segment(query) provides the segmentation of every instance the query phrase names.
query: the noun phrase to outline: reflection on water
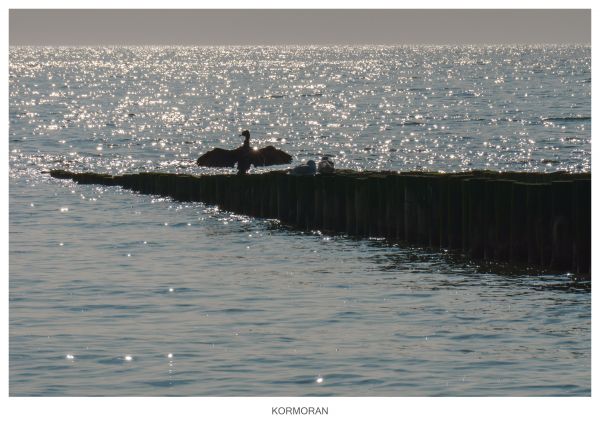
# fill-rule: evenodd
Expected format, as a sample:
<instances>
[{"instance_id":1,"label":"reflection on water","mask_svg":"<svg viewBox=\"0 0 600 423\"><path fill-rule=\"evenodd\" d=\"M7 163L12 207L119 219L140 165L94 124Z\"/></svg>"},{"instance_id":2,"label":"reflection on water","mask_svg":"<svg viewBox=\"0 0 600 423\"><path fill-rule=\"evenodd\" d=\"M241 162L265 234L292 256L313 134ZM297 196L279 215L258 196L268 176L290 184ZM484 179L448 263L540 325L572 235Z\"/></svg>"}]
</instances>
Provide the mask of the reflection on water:
<instances>
[{"instance_id":1,"label":"reflection on water","mask_svg":"<svg viewBox=\"0 0 600 423\"><path fill-rule=\"evenodd\" d=\"M43 167L66 167L113 173L153 170L201 173L194 163L199 154L215 147L231 148L240 144L237 135L242 127L250 129L255 146L273 145L291 153L297 163L331 154L338 168L458 171L472 169L547 171L566 170L575 172L590 171L591 109L590 47L572 46L368 47L312 47L278 48L261 47L163 48L142 47L126 48L10 48L10 153L12 168L28 164Z\"/></svg>"},{"instance_id":2,"label":"reflection on water","mask_svg":"<svg viewBox=\"0 0 600 423\"><path fill-rule=\"evenodd\" d=\"M398 247L375 240L359 240L290 231L272 222L239 217L197 204L160 201L113 187L78 186L68 181L48 180L33 187L15 180L11 190L11 344L11 395L590 395L590 292L574 288L569 275L507 275L481 272L471 263L454 263L442 254ZM45 201L35 208L29 206L33 198L43 196ZM69 206L68 214L58 212L57 201ZM55 247L60 239L68 241L59 250Z\"/></svg>"},{"instance_id":3,"label":"reflection on water","mask_svg":"<svg viewBox=\"0 0 600 423\"><path fill-rule=\"evenodd\" d=\"M240 141L233 134L250 127L258 146L273 145L291 152L297 162L332 153L338 168L452 171L473 168L590 171L590 49L586 47L471 47L249 48L10 48L10 283L10 395L352 395L591 395L591 284L573 281L570 275L527 273L457 259L445 253L285 228L275 221L251 219L195 203L181 203L111 187L84 185L49 178L41 169L62 168L115 173L160 170L197 174L208 171L194 166L197 155L216 146L231 148Z\"/></svg>"}]
</instances>

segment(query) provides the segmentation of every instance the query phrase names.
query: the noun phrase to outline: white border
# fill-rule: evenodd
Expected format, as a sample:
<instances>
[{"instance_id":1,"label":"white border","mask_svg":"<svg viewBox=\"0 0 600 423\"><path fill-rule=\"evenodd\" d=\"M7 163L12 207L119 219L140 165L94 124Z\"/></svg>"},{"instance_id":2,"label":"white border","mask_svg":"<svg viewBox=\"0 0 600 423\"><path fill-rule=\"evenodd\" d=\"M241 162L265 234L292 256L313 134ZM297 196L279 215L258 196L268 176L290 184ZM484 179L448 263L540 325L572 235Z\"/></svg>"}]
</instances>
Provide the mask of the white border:
<instances>
[{"instance_id":1,"label":"white border","mask_svg":"<svg viewBox=\"0 0 600 423\"><path fill-rule=\"evenodd\" d=\"M8 282L1 295L6 310L2 315L2 330L6 342L1 345L5 364L1 368L3 378L1 407L4 421L69 422L129 422L146 421L153 422L206 421L247 421L286 420L290 417L271 415L271 406L329 406L329 416L295 417L295 419L326 421L383 421L406 422L434 421L487 422L575 422L590 421L596 400L592 398L348 398L341 397L327 398L209 398L8 398ZM168 2L111 0L84 2L72 0L53 1L51 5L41 0L8 0L8 8L22 9L27 8L153 8L157 9L176 8L243 8L314 8L422 8L481 8L492 9L547 8L568 9L577 8L592 9L592 22L598 17L591 1L522 1L508 0L486 7L479 1L464 1L448 3L440 1L400 2L373 0L368 2L319 0L288 1L284 4L280 1L256 0L251 3L231 0L200 2L173 0ZM5 200L1 213L6 238L2 245L5 280L8 280L8 177L0 185L1 194ZM4 55L2 55L4 80L3 88L4 100L2 104L4 134L8 133L7 123L8 109L8 24L3 34ZM4 144L1 163L3 174L8 175L8 145ZM593 211L598 210L598 187L593 184ZM592 110L596 111L597 84L592 84ZM598 240L598 226L593 224L593 244ZM597 374L597 366L592 366L593 393ZM595 34L592 28L593 59L595 55ZM592 263L596 263L599 255L594 247ZM592 333L592 351L598 351L594 346L597 337ZM594 81L598 73L593 63L592 72ZM4 9L4 21L8 23L8 9ZM596 154L592 145L592 157Z\"/></svg>"}]
</instances>

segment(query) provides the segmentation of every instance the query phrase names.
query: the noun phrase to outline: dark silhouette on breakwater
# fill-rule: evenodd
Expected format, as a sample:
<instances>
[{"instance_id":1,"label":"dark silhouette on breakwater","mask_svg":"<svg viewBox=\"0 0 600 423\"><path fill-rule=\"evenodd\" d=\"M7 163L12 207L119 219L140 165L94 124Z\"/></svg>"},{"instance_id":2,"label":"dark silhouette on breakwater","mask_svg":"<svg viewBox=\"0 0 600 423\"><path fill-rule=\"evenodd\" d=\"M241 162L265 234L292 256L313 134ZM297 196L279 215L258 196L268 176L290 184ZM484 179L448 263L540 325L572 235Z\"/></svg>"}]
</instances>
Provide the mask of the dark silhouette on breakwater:
<instances>
[{"instance_id":1,"label":"dark silhouette on breakwater","mask_svg":"<svg viewBox=\"0 0 600 423\"><path fill-rule=\"evenodd\" d=\"M53 170L49 173L56 178L67 178L83 184L115 185L143 193L167 196L179 201L200 201L218 206L222 209L251 216L275 219L303 230L318 230L330 233L345 233L352 236L384 238L402 244L454 251L469 258L494 263L506 263L517 268L535 268L561 272L572 272L589 279L591 275L591 174L474 171L451 174L416 172L359 172L337 168L332 174L291 175L281 171L242 176L230 175L211 175L195 176L183 174L145 173L114 176L94 173L74 173L62 170Z\"/></svg>"},{"instance_id":2,"label":"dark silhouette on breakwater","mask_svg":"<svg viewBox=\"0 0 600 423\"><path fill-rule=\"evenodd\" d=\"M292 163L292 156L287 153L272 146L268 146L260 149L254 149L250 147L250 134L248 130L244 130L240 135L245 137L244 144L233 150L229 150L216 148L204 154L197 159L197 166L214 167L233 167L237 162L238 175L245 175L252 165L257 166L267 166Z\"/></svg>"},{"instance_id":3,"label":"dark silhouette on breakwater","mask_svg":"<svg viewBox=\"0 0 600 423\"><path fill-rule=\"evenodd\" d=\"M318 172L322 174L329 174L333 173L335 168L333 160L328 156L323 156L320 162L318 163L317 168Z\"/></svg>"},{"instance_id":4,"label":"dark silhouette on breakwater","mask_svg":"<svg viewBox=\"0 0 600 423\"><path fill-rule=\"evenodd\" d=\"M315 175L317 171L317 167L315 162L312 160L308 160L306 164L299 165L292 169L290 172L291 175L305 175L303 176Z\"/></svg>"}]
</instances>

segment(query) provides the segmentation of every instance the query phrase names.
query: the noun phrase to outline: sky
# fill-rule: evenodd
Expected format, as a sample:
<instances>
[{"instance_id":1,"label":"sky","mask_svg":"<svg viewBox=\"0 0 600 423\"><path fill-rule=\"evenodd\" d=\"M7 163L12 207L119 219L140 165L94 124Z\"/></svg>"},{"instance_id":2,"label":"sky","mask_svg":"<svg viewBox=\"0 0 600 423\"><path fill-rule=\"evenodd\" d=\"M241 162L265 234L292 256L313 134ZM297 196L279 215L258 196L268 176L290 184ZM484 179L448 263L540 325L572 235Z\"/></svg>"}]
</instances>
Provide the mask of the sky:
<instances>
[{"instance_id":1,"label":"sky","mask_svg":"<svg viewBox=\"0 0 600 423\"><path fill-rule=\"evenodd\" d=\"M51 10L33 9L27 10L11 9L9 13L9 45L271 45L294 44L539 44L591 44L591 11L583 9L575 10L489 10L404 10L400 9L382 10L240 10L181 10L105 9L97 10L55 9Z\"/></svg>"}]
</instances>

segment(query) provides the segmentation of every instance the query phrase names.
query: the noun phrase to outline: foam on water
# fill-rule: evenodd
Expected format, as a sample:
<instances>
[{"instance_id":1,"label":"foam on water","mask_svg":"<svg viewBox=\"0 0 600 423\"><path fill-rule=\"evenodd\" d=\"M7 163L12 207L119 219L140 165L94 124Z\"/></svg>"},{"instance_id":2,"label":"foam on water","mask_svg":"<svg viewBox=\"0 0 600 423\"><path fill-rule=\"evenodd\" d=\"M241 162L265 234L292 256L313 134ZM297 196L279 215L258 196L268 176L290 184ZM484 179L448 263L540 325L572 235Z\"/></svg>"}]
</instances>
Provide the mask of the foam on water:
<instances>
[{"instance_id":1,"label":"foam on water","mask_svg":"<svg viewBox=\"0 0 600 423\"><path fill-rule=\"evenodd\" d=\"M202 174L193 162L207 148L238 146L240 128L249 128L259 145L271 144L293 153L295 164L330 153L338 168L453 171L473 168L590 171L590 49L586 47L540 47L174 48L10 48L10 395L590 395L590 285L573 284L569 275L515 275L481 270L475 264L456 262L443 253L403 248L375 240L363 240L290 230L273 221L252 219L198 204L136 194L114 187L79 185L40 173L49 167L116 173L159 170Z\"/></svg>"}]
</instances>

